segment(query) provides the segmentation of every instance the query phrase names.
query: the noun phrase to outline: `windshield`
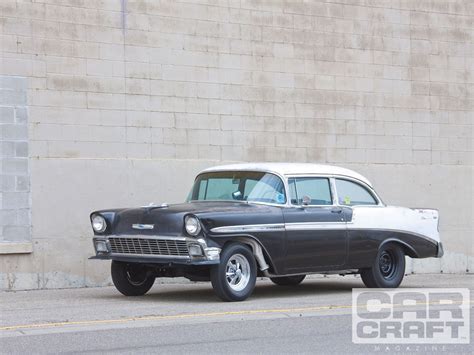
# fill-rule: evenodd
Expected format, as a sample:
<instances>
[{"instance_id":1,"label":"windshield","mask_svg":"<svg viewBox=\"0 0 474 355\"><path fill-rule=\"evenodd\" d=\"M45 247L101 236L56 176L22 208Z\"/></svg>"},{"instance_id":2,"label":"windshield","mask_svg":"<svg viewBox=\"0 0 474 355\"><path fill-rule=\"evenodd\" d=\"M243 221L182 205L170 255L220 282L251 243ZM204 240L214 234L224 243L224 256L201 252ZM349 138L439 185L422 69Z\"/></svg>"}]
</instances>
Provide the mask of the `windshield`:
<instances>
[{"instance_id":1,"label":"windshield","mask_svg":"<svg viewBox=\"0 0 474 355\"><path fill-rule=\"evenodd\" d=\"M188 198L188 201L201 201L212 200L261 202L277 204L286 204L286 198L284 184L280 178L274 174L262 172L240 171L227 171L223 172L212 172L199 175L196 179L194 185Z\"/></svg>"}]
</instances>

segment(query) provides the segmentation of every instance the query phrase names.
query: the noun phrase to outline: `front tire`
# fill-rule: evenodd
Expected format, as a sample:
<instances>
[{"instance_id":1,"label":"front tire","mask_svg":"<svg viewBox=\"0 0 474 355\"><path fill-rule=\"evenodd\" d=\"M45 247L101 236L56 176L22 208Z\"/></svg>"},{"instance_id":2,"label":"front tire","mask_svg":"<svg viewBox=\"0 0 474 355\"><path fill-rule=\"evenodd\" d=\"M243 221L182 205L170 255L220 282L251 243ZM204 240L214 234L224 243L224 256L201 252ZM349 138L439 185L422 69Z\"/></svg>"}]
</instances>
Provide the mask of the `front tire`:
<instances>
[{"instance_id":1,"label":"front tire","mask_svg":"<svg viewBox=\"0 0 474 355\"><path fill-rule=\"evenodd\" d=\"M295 286L299 284L305 279L306 275L296 275L298 276L294 276L280 277L270 278L271 281L275 284L281 286Z\"/></svg>"},{"instance_id":2,"label":"front tire","mask_svg":"<svg viewBox=\"0 0 474 355\"><path fill-rule=\"evenodd\" d=\"M242 301L248 298L252 293L255 287L257 272L257 268L255 259L250 249L244 245L235 243L228 246L223 250L220 256L220 263L211 267L211 281L215 294L224 301Z\"/></svg>"},{"instance_id":3,"label":"front tire","mask_svg":"<svg viewBox=\"0 0 474 355\"><path fill-rule=\"evenodd\" d=\"M127 296L139 296L143 295L150 290L154 283L155 279L154 275L150 274L149 269L144 265L137 263L130 263L120 262L113 260L111 266L111 274L113 282L118 291Z\"/></svg>"},{"instance_id":4,"label":"front tire","mask_svg":"<svg viewBox=\"0 0 474 355\"><path fill-rule=\"evenodd\" d=\"M361 269L360 273L363 283L369 288L395 288L399 286L403 279L405 270L405 256L403 251L400 246L394 243L387 243L380 248L377 254L377 256L371 268Z\"/></svg>"}]
</instances>

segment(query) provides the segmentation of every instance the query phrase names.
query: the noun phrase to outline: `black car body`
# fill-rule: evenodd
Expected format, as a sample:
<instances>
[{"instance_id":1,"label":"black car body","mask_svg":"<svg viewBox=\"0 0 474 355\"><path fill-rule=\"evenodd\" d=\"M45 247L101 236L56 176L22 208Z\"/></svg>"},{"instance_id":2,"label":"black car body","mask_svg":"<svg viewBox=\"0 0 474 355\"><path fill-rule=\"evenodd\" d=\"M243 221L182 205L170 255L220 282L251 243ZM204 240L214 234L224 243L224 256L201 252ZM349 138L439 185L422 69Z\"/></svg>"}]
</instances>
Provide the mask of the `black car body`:
<instances>
[{"instance_id":1,"label":"black car body","mask_svg":"<svg viewBox=\"0 0 474 355\"><path fill-rule=\"evenodd\" d=\"M154 205L131 209L115 209L92 212L91 217L94 233L95 259L112 259L112 278L118 289L126 295L142 294L148 291L156 277L171 277L182 276L199 281L211 280L218 295L225 300L243 300L251 294L257 275L269 277L277 284L297 284L309 273L359 273L368 287L397 287L403 278L405 255L415 258L442 257L442 250L438 230L438 211L431 209L414 209L385 206L367 179L350 170L325 165L272 163L274 164L237 164L206 169L198 175L187 202L173 205Z\"/></svg>"}]
</instances>

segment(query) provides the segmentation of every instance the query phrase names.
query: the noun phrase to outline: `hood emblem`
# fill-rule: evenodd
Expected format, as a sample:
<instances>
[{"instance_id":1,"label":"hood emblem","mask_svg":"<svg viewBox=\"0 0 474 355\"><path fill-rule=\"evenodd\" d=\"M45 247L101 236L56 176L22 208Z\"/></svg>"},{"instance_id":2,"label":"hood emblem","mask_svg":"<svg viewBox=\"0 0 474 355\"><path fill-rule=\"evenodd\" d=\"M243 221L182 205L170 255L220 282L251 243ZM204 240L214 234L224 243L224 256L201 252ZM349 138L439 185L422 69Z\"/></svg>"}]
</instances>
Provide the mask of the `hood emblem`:
<instances>
[{"instance_id":1,"label":"hood emblem","mask_svg":"<svg viewBox=\"0 0 474 355\"><path fill-rule=\"evenodd\" d=\"M149 230L154 229L154 224L132 224L132 228L134 229L145 230Z\"/></svg>"}]
</instances>

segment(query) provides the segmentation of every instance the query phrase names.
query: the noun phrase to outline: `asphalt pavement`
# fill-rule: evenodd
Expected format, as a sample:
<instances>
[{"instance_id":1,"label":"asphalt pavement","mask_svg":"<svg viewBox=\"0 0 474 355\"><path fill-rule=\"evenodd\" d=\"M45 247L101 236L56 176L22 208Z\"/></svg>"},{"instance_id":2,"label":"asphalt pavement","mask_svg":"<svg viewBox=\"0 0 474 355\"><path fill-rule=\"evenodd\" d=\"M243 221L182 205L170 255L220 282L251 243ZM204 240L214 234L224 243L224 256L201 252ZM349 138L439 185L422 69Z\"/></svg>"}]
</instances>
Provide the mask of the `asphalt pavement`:
<instances>
[{"instance_id":1,"label":"asphalt pavement","mask_svg":"<svg viewBox=\"0 0 474 355\"><path fill-rule=\"evenodd\" d=\"M236 354L261 353L283 354L294 353L329 353L333 354L362 353L455 353L473 353L472 342L474 335L471 325L471 345L359 345L352 342L351 304L352 288L364 287L359 277L351 276L313 276L296 287L278 287L266 280L259 280L254 293L247 301L235 303L223 303L214 295L210 283L162 283L158 281L149 293L142 297L124 297L112 287L75 289L0 292L0 352L6 354L67 353L137 353L141 354L162 353ZM462 287L471 289L470 313L473 320L474 275L408 275L400 287Z\"/></svg>"}]
</instances>

